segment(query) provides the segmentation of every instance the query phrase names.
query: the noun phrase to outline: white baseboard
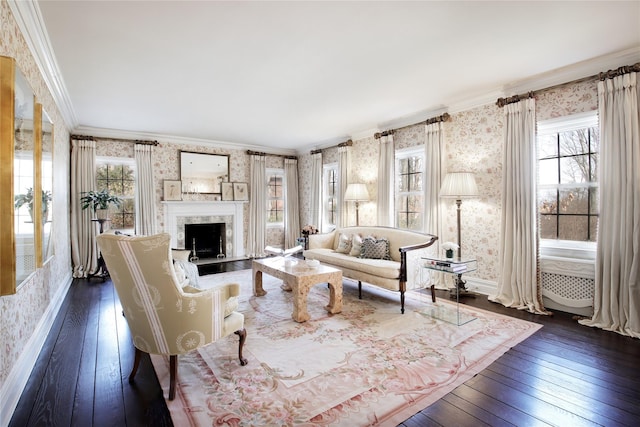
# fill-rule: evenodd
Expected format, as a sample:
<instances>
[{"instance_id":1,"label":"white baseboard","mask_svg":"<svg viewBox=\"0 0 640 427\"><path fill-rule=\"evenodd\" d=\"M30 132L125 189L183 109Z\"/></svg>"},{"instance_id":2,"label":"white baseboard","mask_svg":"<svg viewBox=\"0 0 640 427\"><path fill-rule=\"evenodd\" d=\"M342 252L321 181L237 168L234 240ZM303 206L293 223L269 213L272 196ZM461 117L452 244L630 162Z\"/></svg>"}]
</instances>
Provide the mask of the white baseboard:
<instances>
[{"instance_id":1,"label":"white baseboard","mask_svg":"<svg viewBox=\"0 0 640 427\"><path fill-rule=\"evenodd\" d=\"M68 276L64 281L64 285L57 291L23 350L19 359L17 360L0 390L0 426L8 426L19 401L19 400L30 376L57 315L69 289L73 279L70 272Z\"/></svg>"}]
</instances>

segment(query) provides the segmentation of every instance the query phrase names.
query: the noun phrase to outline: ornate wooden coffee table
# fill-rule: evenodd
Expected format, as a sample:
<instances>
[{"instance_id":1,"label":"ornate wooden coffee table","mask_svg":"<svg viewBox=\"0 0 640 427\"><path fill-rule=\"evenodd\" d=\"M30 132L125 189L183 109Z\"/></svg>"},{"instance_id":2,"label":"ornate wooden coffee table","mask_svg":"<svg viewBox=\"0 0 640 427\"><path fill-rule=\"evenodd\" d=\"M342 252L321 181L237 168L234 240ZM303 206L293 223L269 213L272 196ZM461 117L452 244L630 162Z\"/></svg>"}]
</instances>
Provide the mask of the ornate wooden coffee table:
<instances>
[{"instance_id":1,"label":"ornate wooden coffee table","mask_svg":"<svg viewBox=\"0 0 640 427\"><path fill-rule=\"evenodd\" d=\"M285 265L285 258L279 257L272 257L261 259L254 259L252 263L254 296L263 296L267 293L262 286L262 276L263 272L284 281L282 289L293 291L293 309L292 318L297 322L304 322L310 319L307 309L307 297L311 286L322 283L328 283L330 292L329 304L325 307L329 313L335 314L342 312L342 271L335 268L321 265L315 268L310 268L306 266L304 261L300 260L291 267Z\"/></svg>"}]
</instances>

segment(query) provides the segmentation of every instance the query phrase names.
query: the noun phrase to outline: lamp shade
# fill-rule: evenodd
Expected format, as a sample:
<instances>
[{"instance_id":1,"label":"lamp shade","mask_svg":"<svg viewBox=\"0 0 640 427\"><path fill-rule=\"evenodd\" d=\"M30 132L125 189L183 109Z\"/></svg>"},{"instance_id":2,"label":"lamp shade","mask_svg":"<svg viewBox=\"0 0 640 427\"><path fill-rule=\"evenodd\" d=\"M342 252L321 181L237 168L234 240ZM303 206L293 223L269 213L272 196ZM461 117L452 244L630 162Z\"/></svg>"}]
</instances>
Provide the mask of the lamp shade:
<instances>
[{"instance_id":1,"label":"lamp shade","mask_svg":"<svg viewBox=\"0 0 640 427\"><path fill-rule=\"evenodd\" d=\"M365 184L361 183L353 183L348 185L345 195L344 200L347 201L355 201L359 202L364 201L369 201L369 195Z\"/></svg>"},{"instance_id":2,"label":"lamp shade","mask_svg":"<svg viewBox=\"0 0 640 427\"><path fill-rule=\"evenodd\" d=\"M453 172L446 175L440 190L440 197L445 198L452 198L457 199L470 198L478 196L478 191L474 175L468 172Z\"/></svg>"}]
</instances>

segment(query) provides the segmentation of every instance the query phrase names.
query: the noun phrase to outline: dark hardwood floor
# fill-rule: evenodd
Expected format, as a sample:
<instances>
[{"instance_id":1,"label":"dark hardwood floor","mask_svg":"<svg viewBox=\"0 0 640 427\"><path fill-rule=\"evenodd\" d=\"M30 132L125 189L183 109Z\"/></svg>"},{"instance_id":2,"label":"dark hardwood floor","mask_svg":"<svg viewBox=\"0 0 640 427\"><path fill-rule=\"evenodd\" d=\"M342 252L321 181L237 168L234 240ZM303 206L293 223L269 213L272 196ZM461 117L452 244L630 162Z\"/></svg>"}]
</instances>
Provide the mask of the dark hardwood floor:
<instances>
[{"instance_id":1,"label":"dark hardwood floor","mask_svg":"<svg viewBox=\"0 0 640 427\"><path fill-rule=\"evenodd\" d=\"M463 299L463 303L543 324L544 328L513 348L486 369L426 409L405 421L401 426L527 426L532 425L581 426L585 425L630 426L640 424L640 341L613 333L578 325L569 313L556 312L553 316L536 316L488 302L484 297ZM144 356L134 384L129 384L127 378L132 365L134 352L130 335L111 281L91 280L74 280L13 416L10 426L166 426L173 425L149 357ZM250 261L227 262L221 270L229 271L250 268Z\"/></svg>"}]
</instances>

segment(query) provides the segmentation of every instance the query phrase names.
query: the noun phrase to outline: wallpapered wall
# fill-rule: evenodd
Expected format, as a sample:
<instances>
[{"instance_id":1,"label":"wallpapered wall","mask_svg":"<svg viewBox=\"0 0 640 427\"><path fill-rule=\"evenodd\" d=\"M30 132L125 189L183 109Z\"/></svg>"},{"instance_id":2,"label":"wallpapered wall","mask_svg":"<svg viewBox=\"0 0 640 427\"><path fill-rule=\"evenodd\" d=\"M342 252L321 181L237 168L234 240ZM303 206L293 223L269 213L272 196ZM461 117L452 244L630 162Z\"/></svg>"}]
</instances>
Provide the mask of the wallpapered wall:
<instances>
[{"instance_id":1,"label":"wallpapered wall","mask_svg":"<svg viewBox=\"0 0 640 427\"><path fill-rule=\"evenodd\" d=\"M186 151L204 153L229 155L229 182L250 182L250 157L245 149L238 149L218 148L209 146L178 143L170 141L160 141L159 145L155 147L153 152L154 184L156 190L157 216L158 231L164 231L164 206L161 202L163 198L163 180L180 180L180 151ZM100 141L98 138L96 156L113 157L134 157L134 144L126 142ZM282 244L285 236L281 228L270 228L267 233L267 244L274 245ZM277 156L266 156L266 167L283 169L284 165L284 158ZM216 196L209 194L190 194L182 194L183 200L196 201L215 200ZM245 203L244 210L245 249L249 220L249 214L248 203ZM249 188L250 194L253 189Z\"/></svg>"},{"instance_id":2,"label":"wallpapered wall","mask_svg":"<svg viewBox=\"0 0 640 427\"><path fill-rule=\"evenodd\" d=\"M4 385L6 380L43 317L56 294L71 280L68 215L68 176L70 156L69 147L69 133L64 125L62 117L46 85L6 2L0 1L0 55L15 58L18 67L26 77L34 92L37 102L41 103L54 123L54 146L53 209L52 216L54 220L53 229L54 257L19 286L16 294L0 297L0 389Z\"/></svg>"},{"instance_id":3,"label":"wallpapered wall","mask_svg":"<svg viewBox=\"0 0 640 427\"><path fill-rule=\"evenodd\" d=\"M475 173L480 195L477 199L464 200L462 204L462 235L463 253L477 256L480 270L470 275L485 281L497 283L499 274L498 256L500 233L503 126L503 111L493 103L465 111L451 114L451 119L444 124L446 167L447 171L467 171ZM536 113L538 121L597 109L596 81L591 81L568 85L539 93L536 97ZM353 142L350 155L350 182L361 181L367 184L372 201L360 206L360 225L376 225L377 173L379 150L377 140L370 137ZM394 136L396 150L424 145L424 125L414 125L397 131ZM456 206L454 200L446 200L444 236L439 236L441 241L456 241ZM309 174L303 174L300 181L301 203L301 224L310 223L311 219L309 197L311 185ZM300 157L300 171L311 171L311 156L307 153ZM323 163L336 162L337 149L328 149L323 154ZM350 225L355 225L354 212L350 209Z\"/></svg>"}]
</instances>

